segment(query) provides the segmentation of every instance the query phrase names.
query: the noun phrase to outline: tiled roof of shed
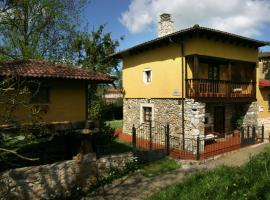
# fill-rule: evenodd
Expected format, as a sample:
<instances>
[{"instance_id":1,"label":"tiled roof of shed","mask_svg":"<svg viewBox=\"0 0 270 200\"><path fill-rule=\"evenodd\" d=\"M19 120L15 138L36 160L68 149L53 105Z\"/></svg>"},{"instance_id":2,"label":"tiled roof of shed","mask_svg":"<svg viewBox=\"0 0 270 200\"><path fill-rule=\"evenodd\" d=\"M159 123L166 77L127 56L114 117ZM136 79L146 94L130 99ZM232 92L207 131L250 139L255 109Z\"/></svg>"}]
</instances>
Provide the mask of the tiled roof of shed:
<instances>
[{"instance_id":1,"label":"tiled roof of shed","mask_svg":"<svg viewBox=\"0 0 270 200\"><path fill-rule=\"evenodd\" d=\"M0 62L0 76L9 76L16 75L21 77L42 78L50 78L69 79L84 80L102 82L112 82L116 80L116 77L107 74L96 72L92 70L60 64L56 64L52 62L47 61L29 60L18 60L16 61Z\"/></svg>"}]
</instances>

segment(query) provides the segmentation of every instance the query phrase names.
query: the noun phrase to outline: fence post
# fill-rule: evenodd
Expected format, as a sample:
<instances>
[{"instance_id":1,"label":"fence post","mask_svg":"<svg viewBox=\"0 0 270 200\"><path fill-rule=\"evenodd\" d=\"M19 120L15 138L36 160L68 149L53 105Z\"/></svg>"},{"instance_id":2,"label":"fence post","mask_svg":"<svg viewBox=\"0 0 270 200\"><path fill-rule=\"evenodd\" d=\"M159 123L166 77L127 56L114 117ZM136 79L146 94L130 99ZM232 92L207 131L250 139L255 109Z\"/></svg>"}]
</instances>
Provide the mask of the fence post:
<instances>
[{"instance_id":1,"label":"fence post","mask_svg":"<svg viewBox=\"0 0 270 200\"><path fill-rule=\"evenodd\" d=\"M136 129L134 124L133 123L132 132L132 141L133 151L135 151L136 147Z\"/></svg>"},{"instance_id":2,"label":"fence post","mask_svg":"<svg viewBox=\"0 0 270 200\"><path fill-rule=\"evenodd\" d=\"M165 138L166 144L166 153L169 157L170 152L170 148L169 133L169 125L168 123L165 129L165 136L166 140Z\"/></svg>"},{"instance_id":3,"label":"fence post","mask_svg":"<svg viewBox=\"0 0 270 200\"><path fill-rule=\"evenodd\" d=\"M264 124L262 124L262 142L264 142Z\"/></svg>"},{"instance_id":4,"label":"fence post","mask_svg":"<svg viewBox=\"0 0 270 200\"><path fill-rule=\"evenodd\" d=\"M150 148L150 152L152 149L152 122L150 119L149 124L149 134Z\"/></svg>"},{"instance_id":5,"label":"fence post","mask_svg":"<svg viewBox=\"0 0 270 200\"><path fill-rule=\"evenodd\" d=\"M252 144L255 144L256 130L255 126L253 124L252 129Z\"/></svg>"},{"instance_id":6,"label":"fence post","mask_svg":"<svg viewBox=\"0 0 270 200\"><path fill-rule=\"evenodd\" d=\"M200 160L200 138L201 137L197 136L197 144L196 145L197 147L196 152L197 150L196 155L196 160Z\"/></svg>"},{"instance_id":7,"label":"fence post","mask_svg":"<svg viewBox=\"0 0 270 200\"><path fill-rule=\"evenodd\" d=\"M241 132L240 136L241 134L241 147L243 145L244 137L244 128L242 126L240 129L240 134Z\"/></svg>"}]
</instances>

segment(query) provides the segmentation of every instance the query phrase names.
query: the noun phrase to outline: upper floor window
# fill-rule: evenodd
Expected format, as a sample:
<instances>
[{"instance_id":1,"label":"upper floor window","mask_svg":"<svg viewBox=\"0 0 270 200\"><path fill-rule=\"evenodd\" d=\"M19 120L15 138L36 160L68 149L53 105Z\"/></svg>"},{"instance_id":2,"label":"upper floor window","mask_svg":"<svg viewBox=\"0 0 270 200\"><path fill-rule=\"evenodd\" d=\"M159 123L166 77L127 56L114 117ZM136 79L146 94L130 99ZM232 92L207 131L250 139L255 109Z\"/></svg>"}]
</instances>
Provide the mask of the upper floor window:
<instances>
[{"instance_id":1,"label":"upper floor window","mask_svg":"<svg viewBox=\"0 0 270 200\"><path fill-rule=\"evenodd\" d=\"M143 73L143 79L145 84L151 83L152 81L152 70L149 69L145 69Z\"/></svg>"},{"instance_id":2,"label":"upper floor window","mask_svg":"<svg viewBox=\"0 0 270 200\"><path fill-rule=\"evenodd\" d=\"M215 65L209 65L208 70L208 78L211 80L219 80L219 66Z\"/></svg>"}]
</instances>

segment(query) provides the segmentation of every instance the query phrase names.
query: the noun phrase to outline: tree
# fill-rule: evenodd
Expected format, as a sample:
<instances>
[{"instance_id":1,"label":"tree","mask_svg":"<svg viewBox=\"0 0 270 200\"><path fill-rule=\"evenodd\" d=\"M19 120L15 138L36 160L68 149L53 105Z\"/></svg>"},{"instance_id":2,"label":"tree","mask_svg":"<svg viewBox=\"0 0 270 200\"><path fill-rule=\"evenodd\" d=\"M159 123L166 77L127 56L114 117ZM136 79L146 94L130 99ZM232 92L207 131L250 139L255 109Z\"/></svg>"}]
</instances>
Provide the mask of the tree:
<instances>
[{"instance_id":1,"label":"tree","mask_svg":"<svg viewBox=\"0 0 270 200\"><path fill-rule=\"evenodd\" d=\"M82 66L84 68L91 69L98 72L107 73L113 74L118 77L119 80L121 80L121 72L119 64L119 60L108 56L114 53L119 45L119 40L123 40L123 36L118 40L113 40L110 33L104 33L105 25L101 25L97 30L90 33L85 32L80 34L74 42L73 44L74 58L77 64ZM90 118L95 119L99 119L101 116L102 99L103 91L103 86L99 87L96 85L90 85L89 88L89 94L92 94L88 97L90 108ZM118 86L120 87L120 82L118 82Z\"/></svg>"},{"instance_id":2,"label":"tree","mask_svg":"<svg viewBox=\"0 0 270 200\"><path fill-rule=\"evenodd\" d=\"M71 50L70 41L72 41L76 34L76 29L78 28L80 17L80 13L88 1L89 0L64 0L66 1L58 0L1 0L0 3L0 52L0 59L5 60L16 59L43 58L60 61L64 61L71 57Z\"/></svg>"},{"instance_id":3,"label":"tree","mask_svg":"<svg viewBox=\"0 0 270 200\"><path fill-rule=\"evenodd\" d=\"M118 40L113 40L110 33L104 33L105 25L101 25L97 30L90 33L84 32L80 33L74 42L73 45L74 54L77 64L82 65L83 68L87 68L91 69L95 71L106 73L110 73L115 70L115 71L119 71L119 60L114 58L108 57L117 50L115 49L120 45ZM123 36L119 39L123 41Z\"/></svg>"}]
</instances>

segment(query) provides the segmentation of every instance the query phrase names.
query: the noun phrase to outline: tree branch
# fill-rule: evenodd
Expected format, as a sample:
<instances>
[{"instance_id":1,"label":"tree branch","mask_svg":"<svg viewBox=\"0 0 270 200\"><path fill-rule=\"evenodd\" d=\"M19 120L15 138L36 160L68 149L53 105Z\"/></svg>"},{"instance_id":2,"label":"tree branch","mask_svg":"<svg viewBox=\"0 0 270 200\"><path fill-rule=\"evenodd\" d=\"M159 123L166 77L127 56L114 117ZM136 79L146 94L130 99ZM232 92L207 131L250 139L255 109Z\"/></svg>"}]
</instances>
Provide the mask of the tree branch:
<instances>
[{"instance_id":1,"label":"tree branch","mask_svg":"<svg viewBox=\"0 0 270 200\"><path fill-rule=\"evenodd\" d=\"M12 154L13 154L20 158L24 160L35 161L39 160L39 158L31 158L23 156L19 154L15 151L2 148L0 148L0 151L6 152Z\"/></svg>"}]
</instances>

